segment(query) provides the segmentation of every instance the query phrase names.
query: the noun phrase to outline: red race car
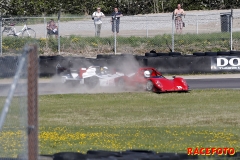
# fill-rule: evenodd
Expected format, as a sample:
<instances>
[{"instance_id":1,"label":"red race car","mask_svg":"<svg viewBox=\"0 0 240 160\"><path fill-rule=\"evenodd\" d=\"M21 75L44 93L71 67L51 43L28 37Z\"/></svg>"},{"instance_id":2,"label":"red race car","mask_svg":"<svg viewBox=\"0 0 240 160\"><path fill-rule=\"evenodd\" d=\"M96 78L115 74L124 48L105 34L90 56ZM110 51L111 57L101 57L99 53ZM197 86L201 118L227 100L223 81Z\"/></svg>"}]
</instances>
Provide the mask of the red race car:
<instances>
[{"instance_id":1,"label":"red race car","mask_svg":"<svg viewBox=\"0 0 240 160\"><path fill-rule=\"evenodd\" d=\"M139 68L137 72L127 75L118 78L118 82L117 83L118 87L124 88L130 86L136 88L143 88L147 90L147 91L160 92L175 92L173 91L182 92L187 92L189 91L189 87L185 80L182 78L173 76L173 79L168 79L155 69L151 67L146 67L142 68Z\"/></svg>"}]
</instances>

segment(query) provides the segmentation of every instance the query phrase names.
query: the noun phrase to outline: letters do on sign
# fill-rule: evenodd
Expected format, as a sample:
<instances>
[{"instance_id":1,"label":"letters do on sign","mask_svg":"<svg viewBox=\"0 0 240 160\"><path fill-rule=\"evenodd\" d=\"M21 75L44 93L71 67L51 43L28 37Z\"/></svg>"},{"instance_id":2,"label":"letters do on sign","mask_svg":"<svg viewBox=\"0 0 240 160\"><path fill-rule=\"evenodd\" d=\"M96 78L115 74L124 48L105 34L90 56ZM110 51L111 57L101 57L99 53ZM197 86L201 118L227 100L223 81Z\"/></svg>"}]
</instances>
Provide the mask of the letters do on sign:
<instances>
[{"instance_id":1,"label":"letters do on sign","mask_svg":"<svg viewBox=\"0 0 240 160\"><path fill-rule=\"evenodd\" d=\"M214 70L217 71L222 71L220 70L229 71L239 71L240 69L240 57L236 56L225 56L223 57L211 57L211 70L214 71Z\"/></svg>"},{"instance_id":2,"label":"letters do on sign","mask_svg":"<svg viewBox=\"0 0 240 160\"><path fill-rule=\"evenodd\" d=\"M239 66L240 66L240 58L217 58L217 67L224 67L229 65L234 67Z\"/></svg>"}]
</instances>

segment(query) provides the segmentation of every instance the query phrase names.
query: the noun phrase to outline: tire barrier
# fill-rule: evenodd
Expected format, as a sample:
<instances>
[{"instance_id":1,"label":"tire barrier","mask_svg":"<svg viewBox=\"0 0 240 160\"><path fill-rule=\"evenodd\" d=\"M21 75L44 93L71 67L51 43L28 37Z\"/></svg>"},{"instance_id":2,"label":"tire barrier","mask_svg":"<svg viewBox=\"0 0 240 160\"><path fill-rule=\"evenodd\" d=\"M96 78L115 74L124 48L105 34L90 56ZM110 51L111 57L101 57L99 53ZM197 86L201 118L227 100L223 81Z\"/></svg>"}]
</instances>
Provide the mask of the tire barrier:
<instances>
[{"instance_id":1,"label":"tire barrier","mask_svg":"<svg viewBox=\"0 0 240 160\"><path fill-rule=\"evenodd\" d=\"M203 73L210 73L211 71L211 61L209 57L201 56L172 56L174 57L169 56L165 56L163 57L155 57L147 58L147 66L156 68L157 70L164 74L184 74Z\"/></svg>"},{"instance_id":2,"label":"tire barrier","mask_svg":"<svg viewBox=\"0 0 240 160\"><path fill-rule=\"evenodd\" d=\"M139 66L142 67L147 66L147 60L145 56L135 56L136 61L137 61Z\"/></svg>"},{"instance_id":3,"label":"tire barrier","mask_svg":"<svg viewBox=\"0 0 240 160\"><path fill-rule=\"evenodd\" d=\"M53 155L53 160L80 160L78 159L85 160L96 160L100 159L109 160L172 160L191 159L198 159L198 156L188 156L187 154L179 153L157 153L153 151L143 150L128 150L121 152L110 151L98 150L91 150L84 154L73 152L63 152L57 153Z\"/></svg>"},{"instance_id":4,"label":"tire barrier","mask_svg":"<svg viewBox=\"0 0 240 160\"><path fill-rule=\"evenodd\" d=\"M145 66L144 63L145 56L138 56L130 54L122 54L124 55L119 55L113 56L105 61L107 61L107 66L115 70L115 71L122 72L127 74L137 70L140 66Z\"/></svg>"},{"instance_id":5,"label":"tire barrier","mask_svg":"<svg viewBox=\"0 0 240 160\"><path fill-rule=\"evenodd\" d=\"M239 55L240 57L240 51L230 51L230 55Z\"/></svg>"},{"instance_id":6,"label":"tire barrier","mask_svg":"<svg viewBox=\"0 0 240 160\"><path fill-rule=\"evenodd\" d=\"M205 56L217 56L217 52L205 52Z\"/></svg>"},{"instance_id":7,"label":"tire barrier","mask_svg":"<svg viewBox=\"0 0 240 160\"><path fill-rule=\"evenodd\" d=\"M0 57L0 77L5 77L4 74L4 69L3 68L5 67L4 62L4 57Z\"/></svg>"},{"instance_id":8,"label":"tire barrier","mask_svg":"<svg viewBox=\"0 0 240 160\"><path fill-rule=\"evenodd\" d=\"M179 52L169 52L169 56L181 56L181 53Z\"/></svg>"},{"instance_id":9,"label":"tire barrier","mask_svg":"<svg viewBox=\"0 0 240 160\"><path fill-rule=\"evenodd\" d=\"M58 65L62 60L63 62L63 57L61 56L39 56L39 76L42 77L47 77L55 75L57 73L57 69Z\"/></svg>"},{"instance_id":10,"label":"tire barrier","mask_svg":"<svg viewBox=\"0 0 240 160\"><path fill-rule=\"evenodd\" d=\"M230 56L230 52L217 52L217 55L220 56Z\"/></svg>"},{"instance_id":11,"label":"tire barrier","mask_svg":"<svg viewBox=\"0 0 240 160\"><path fill-rule=\"evenodd\" d=\"M97 150L90 150L85 154L77 152L59 152L52 155L41 155L39 156L39 160L185 160L204 159L239 159L240 157L240 152L237 152L233 155L210 155L206 156L202 155L203 156L193 155L189 155L185 153L158 153L153 151L145 150L136 150L132 149L134 150L128 150L119 152L115 151ZM0 160L25 160L25 158L24 158L18 157L20 158L0 158Z\"/></svg>"},{"instance_id":12,"label":"tire barrier","mask_svg":"<svg viewBox=\"0 0 240 160\"><path fill-rule=\"evenodd\" d=\"M205 52L194 52L193 55L196 56L205 56Z\"/></svg>"},{"instance_id":13,"label":"tire barrier","mask_svg":"<svg viewBox=\"0 0 240 160\"><path fill-rule=\"evenodd\" d=\"M18 62L18 58L17 56L13 57L15 56L6 56L4 57L0 57L0 77L4 77L6 78L14 76L15 73L17 68Z\"/></svg>"},{"instance_id":14,"label":"tire barrier","mask_svg":"<svg viewBox=\"0 0 240 160\"><path fill-rule=\"evenodd\" d=\"M155 53L159 56L169 56L169 53Z\"/></svg>"},{"instance_id":15,"label":"tire barrier","mask_svg":"<svg viewBox=\"0 0 240 160\"><path fill-rule=\"evenodd\" d=\"M77 69L84 67L86 68L90 66L108 66L109 68L113 68L117 71L122 72L129 72L139 67L147 66L156 68L164 74L195 74L202 73L200 74L209 73L235 73L240 71L240 51L221 51L217 52L195 52L191 55L183 55L179 52L160 53L156 53L150 52L143 55L121 54L123 55L99 55L95 58L76 57L72 57L54 56L39 56L39 77L50 77L54 75L59 75L65 72L69 71L70 68ZM18 65L18 56L6 56L4 57L0 57L0 77L5 78L14 76ZM219 60L215 60L219 57L234 58L230 64L232 64L232 70L230 65L226 66L228 67L221 70L214 70L214 66L213 62L224 63Z\"/></svg>"},{"instance_id":16,"label":"tire barrier","mask_svg":"<svg viewBox=\"0 0 240 160\"><path fill-rule=\"evenodd\" d=\"M157 57L158 56L157 53L155 53L149 52L151 53L145 53L145 56L148 57Z\"/></svg>"},{"instance_id":17,"label":"tire barrier","mask_svg":"<svg viewBox=\"0 0 240 160\"><path fill-rule=\"evenodd\" d=\"M103 59L108 59L112 57L114 55L103 55L99 54L99 56L98 54L96 58L98 59L105 58Z\"/></svg>"}]
</instances>

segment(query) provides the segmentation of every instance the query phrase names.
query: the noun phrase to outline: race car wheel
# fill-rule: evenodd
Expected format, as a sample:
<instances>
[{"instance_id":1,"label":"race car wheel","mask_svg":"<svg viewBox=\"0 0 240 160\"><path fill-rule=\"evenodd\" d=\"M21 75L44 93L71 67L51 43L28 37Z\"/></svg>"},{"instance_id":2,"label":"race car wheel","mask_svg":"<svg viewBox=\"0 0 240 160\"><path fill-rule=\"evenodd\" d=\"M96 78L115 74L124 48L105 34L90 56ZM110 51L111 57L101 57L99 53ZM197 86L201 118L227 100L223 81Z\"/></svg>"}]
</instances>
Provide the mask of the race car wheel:
<instances>
[{"instance_id":1,"label":"race car wheel","mask_svg":"<svg viewBox=\"0 0 240 160\"><path fill-rule=\"evenodd\" d=\"M153 85L152 81L148 80L150 81L147 81L146 88L147 91L153 91Z\"/></svg>"},{"instance_id":2,"label":"race car wheel","mask_svg":"<svg viewBox=\"0 0 240 160\"><path fill-rule=\"evenodd\" d=\"M88 77L90 78L86 78L84 79L84 83L88 88L92 88L96 87L99 83L99 78L97 77Z\"/></svg>"}]
</instances>

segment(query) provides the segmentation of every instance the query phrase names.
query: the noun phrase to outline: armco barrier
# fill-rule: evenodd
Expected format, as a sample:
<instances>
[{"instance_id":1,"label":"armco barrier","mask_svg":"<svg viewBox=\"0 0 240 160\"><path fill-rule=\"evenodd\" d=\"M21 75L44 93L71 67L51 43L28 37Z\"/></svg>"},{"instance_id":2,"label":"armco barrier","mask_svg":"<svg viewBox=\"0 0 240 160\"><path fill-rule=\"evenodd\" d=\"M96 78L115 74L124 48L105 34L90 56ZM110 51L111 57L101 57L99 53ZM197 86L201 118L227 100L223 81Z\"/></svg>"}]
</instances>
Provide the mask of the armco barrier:
<instances>
[{"instance_id":1,"label":"armco barrier","mask_svg":"<svg viewBox=\"0 0 240 160\"><path fill-rule=\"evenodd\" d=\"M200 54L190 55L175 55L171 56L165 53L164 54L160 54L156 57L146 56L138 56L129 54L119 55L115 55L99 56L96 58L74 57L52 56L39 56L39 77L47 77L52 76L65 70L72 68L77 69L81 67L98 66L108 66L109 68L113 68L117 71L122 72L131 72L139 67L147 66L156 68L159 71L164 74L195 74L202 73L200 74L209 73L240 73L240 56L239 52L218 52L220 56L213 56ZM0 57L0 77L3 78L10 77L15 74L18 63L18 57L5 56L7 57Z\"/></svg>"}]
</instances>

